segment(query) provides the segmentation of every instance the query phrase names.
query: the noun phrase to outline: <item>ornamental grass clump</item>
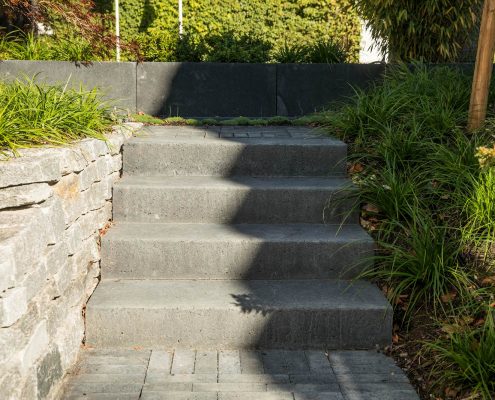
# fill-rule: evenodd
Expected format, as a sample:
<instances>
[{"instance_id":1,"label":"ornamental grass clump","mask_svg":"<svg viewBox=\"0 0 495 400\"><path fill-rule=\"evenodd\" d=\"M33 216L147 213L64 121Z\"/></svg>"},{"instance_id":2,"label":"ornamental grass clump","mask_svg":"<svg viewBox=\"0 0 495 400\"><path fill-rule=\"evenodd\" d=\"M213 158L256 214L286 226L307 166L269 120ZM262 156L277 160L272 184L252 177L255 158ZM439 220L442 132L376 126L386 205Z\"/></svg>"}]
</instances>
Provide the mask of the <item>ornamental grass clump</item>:
<instances>
[{"instance_id":1,"label":"ornamental grass clump","mask_svg":"<svg viewBox=\"0 0 495 400\"><path fill-rule=\"evenodd\" d=\"M103 133L112 125L112 120L109 106L101 100L97 90L86 91L82 88L74 89L59 85L51 86L37 83L32 79L25 79L12 82L0 82L0 152L5 155L10 153L17 154L17 149L47 145L62 145L88 137L104 139Z\"/></svg>"},{"instance_id":2,"label":"ornamental grass clump","mask_svg":"<svg viewBox=\"0 0 495 400\"><path fill-rule=\"evenodd\" d=\"M358 90L353 98L336 111L324 113L330 133L347 141L351 150L349 170L356 187L362 225L372 233L378 245L373 259L374 267L365 271L361 277L374 279L387 295L395 310L396 331L406 337L412 332L423 339L423 364L438 366L432 372L431 368L422 375L422 383L428 382L427 393L451 398L454 391L462 396L454 398L495 398L494 367L495 331L493 317L495 310L495 178L494 115L490 111L487 126L474 133L465 132L471 85L471 78L457 69L446 67L431 67L416 64L389 68L383 82L366 91ZM400 342L401 353L413 344ZM490 98L493 103L493 89Z\"/></svg>"},{"instance_id":3,"label":"ornamental grass clump","mask_svg":"<svg viewBox=\"0 0 495 400\"><path fill-rule=\"evenodd\" d=\"M435 354L437 363L436 369L441 371L440 375L445 383L472 387L476 398L482 398L488 400L492 399L495 392L495 333L494 310L492 309L487 311L484 319L479 326L471 329L457 325L447 336L427 345Z\"/></svg>"}]
</instances>

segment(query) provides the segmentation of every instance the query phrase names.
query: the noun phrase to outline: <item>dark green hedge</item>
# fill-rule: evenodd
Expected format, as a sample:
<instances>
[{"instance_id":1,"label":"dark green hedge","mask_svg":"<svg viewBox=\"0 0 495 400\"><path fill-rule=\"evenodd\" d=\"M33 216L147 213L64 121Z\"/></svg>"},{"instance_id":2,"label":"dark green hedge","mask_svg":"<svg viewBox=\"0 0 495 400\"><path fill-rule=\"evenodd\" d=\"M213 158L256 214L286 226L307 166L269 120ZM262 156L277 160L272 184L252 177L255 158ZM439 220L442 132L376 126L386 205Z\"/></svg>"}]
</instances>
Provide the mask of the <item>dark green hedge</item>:
<instances>
[{"instance_id":1,"label":"dark green hedge","mask_svg":"<svg viewBox=\"0 0 495 400\"><path fill-rule=\"evenodd\" d=\"M356 11L349 6L350 0L183 0L184 30L188 39L188 46L213 47L224 52L237 52L238 48L249 52L249 46L262 53L262 59L275 53L287 44L300 46L318 41L331 41L342 44L346 47L350 56L348 61L355 61L358 55L360 26ZM125 39L136 38L143 44L146 59L172 61L176 56L176 49L174 43L178 28L177 0L120 0L121 7L122 35ZM112 12L113 0L98 0L99 6L108 12ZM263 61L254 57L254 61Z\"/></svg>"}]
</instances>

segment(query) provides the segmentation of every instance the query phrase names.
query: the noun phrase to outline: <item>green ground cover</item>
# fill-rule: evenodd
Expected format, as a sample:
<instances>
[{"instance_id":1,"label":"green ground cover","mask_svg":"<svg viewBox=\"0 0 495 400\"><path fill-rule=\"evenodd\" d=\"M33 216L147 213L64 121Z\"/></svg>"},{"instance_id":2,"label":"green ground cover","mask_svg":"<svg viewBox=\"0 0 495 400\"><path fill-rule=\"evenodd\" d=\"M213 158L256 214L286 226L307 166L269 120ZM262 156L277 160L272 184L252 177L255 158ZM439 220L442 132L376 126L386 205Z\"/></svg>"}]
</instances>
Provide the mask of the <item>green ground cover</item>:
<instances>
[{"instance_id":1,"label":"green ground cover","mask_svg":"<svg viewBox=\"0 0 495 400\"><path fill-rule=\"evenodd\" d=\"M325 124L328 120L328 116L319 114L309 115L297 118L293 118L278 116L264 119L258 118L254 118L240 117L228 119L221 119L211 118L199 119L176 117L161 118L142 113L130 115L133 121L151 125L177 125L200 126L267 126L280 125L303 126L319 126Z\"/></svg>"}]
</instances>

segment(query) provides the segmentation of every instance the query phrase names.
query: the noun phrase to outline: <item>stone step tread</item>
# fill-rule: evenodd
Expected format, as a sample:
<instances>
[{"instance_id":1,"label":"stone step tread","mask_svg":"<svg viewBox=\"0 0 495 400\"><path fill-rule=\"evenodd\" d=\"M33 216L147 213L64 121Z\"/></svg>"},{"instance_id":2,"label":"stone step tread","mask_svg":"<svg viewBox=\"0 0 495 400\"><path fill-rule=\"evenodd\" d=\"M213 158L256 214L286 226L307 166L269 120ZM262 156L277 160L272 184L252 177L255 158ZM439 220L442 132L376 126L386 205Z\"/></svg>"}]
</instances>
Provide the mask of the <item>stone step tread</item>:
<instances>
[{"instance_id":1,"label":"stone step tread","mask_svg":"<svg viewBox=\"0 0 495 400\"><path fill-rule=\"evenodd\" d=\"M111 230L104 237L103 241L156 241L179 242L232 242L237 241L248 242L272 242L279 243L284 242L291 243L298 242L325 243L330 242L343 244L355 241L373 243L372 239L360 225L354 224L242 224L186 223L151 223L129 222L119 222L112 226Z\"/></svg>"},{"instance_id":2,"label":"stone step tread","mask_svg":"<svg viewBox=\"0 0 495 400\"><path fill-rule=\"evenodd\" d=\"M356 281L352 282L336 280L238 281L234 280L103 280L97 288L88 305L88 310L109 309L144 309L221 310L239 310L239 312L260 312L278 310L319 310L338 309L381 310L388 311L390 306L378 288L366 281Z\"/></svg>"},{"instance_id":3,"label":"stone step tread","mask_svg":"<svg viewBox=\"0 0 495 400\"><path fill-rule=\"evenodd\" d=\"M160 189L179 189L184 188L198 190L210 189L217 190L325 190L323 191L352 189L352 184L350 180L346 178L332 177L258 177L242 176L230 177L208 176L162 176L124 176L120 181L115 184L115 188L136 187L150 187Z\"/></svg>"},{"instance_id":4,"label":"stone step tread","mask_svg":"<svg viewBox=\"0 0 495 400\"><path fill-rule=\"evenodd\" d=\"M102 279L121 279L307 279L354 279L368 266L374 247L373 239L358 225L290 224L222 224L117 222L102 240Z\"/></svg>"}]
</instances>

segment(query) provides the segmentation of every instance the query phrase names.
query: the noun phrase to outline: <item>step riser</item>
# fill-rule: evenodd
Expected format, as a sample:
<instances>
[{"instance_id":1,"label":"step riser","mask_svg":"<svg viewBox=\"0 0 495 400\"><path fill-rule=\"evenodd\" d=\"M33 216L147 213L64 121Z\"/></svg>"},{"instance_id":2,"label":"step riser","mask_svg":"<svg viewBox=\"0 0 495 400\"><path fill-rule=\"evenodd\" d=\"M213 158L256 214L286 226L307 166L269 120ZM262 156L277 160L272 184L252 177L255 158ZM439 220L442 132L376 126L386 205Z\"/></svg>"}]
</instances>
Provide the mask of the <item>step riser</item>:
<instances>
[{"instance_id":1,"label":"step riser","mask_svg":"<svg viewBox=\"0 0 495 400\"><path fill-rule=\"evenodd\" d=\"M171 348L176 347L199 349L217 348L228 349L276 348L291 349L310 349L314 348L339 349L367 349L388 344L390 340L391 324L391 313L384 314L383 309L361 309L341 311L337 309L329 310L296 310L262 313L233 310L176 310L142 309L99 310L88 309L86 316L87 320L86 344L95 347L125 347L142 346Z\"/></svg>"},{"instance_id":2,"label":"step riser","mask_svg":"<svg viewBox=\"0 0 495 400\"><path fill-rule=\"evenodd\" d=\"M341 175L345 174L345 160L347 149L345 145L337 145L333 146L317 144L311 145L252 145L241 143L223 143L219 140L212 143L195 144L181 143L155 143L131 142L125 145L124 158L124 172L129 175L160 175L173 176L177 175L206 176L319 176Z\"/></svg>"},{"instance_id":3,"label":"step riser","mask_svg":"<svg viewBox=\"0 0 495 400\"><path fill-rule=\"evenodd\" d=\"M354 279L367 265L361 261L373 255L373 242L367 241L314 243L300 242L226 241L179 241L141 240L137 239L131 240L104 239L102 246L102 279L109 279L321 279Z\"/></svg>"},{"instance_id":4,"label":"step riser","mask_svg":"<svg viewBox=\"0 0 495 400\"><path fill-rule=\"evenodd\" d=\"M344 193L321 189L315 190L232 188L228 189L217 188L211 189L179 188L141 187L137 186L127 187L122 185L114 187L114 219L118 221L133 222L173 222L196 223L330 223L342 223L352 207L352 200L341 200L345 195ZM355 213L345 221L351 223L358 221Z\"/></svg>"}]
</instances>

